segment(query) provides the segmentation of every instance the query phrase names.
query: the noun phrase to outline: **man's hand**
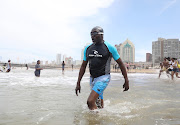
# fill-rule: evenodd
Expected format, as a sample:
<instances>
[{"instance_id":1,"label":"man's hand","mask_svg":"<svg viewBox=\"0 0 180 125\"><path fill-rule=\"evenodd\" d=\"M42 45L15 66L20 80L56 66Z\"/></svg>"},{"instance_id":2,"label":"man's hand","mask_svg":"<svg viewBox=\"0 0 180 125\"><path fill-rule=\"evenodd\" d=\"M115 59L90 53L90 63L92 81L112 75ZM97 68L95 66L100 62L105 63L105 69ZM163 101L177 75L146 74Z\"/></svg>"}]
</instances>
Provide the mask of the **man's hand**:
<instances>
[{"instance_id":1,"label":"man's hand","mask_svg":"<svg viewBox=\"0 0 180 125\"><path fill-rule=\"evenodd\" d=\"M124 90L122 91L128 91L129 89L129 81L125 81L124 85L123 86Z\"/></svg>"},{"instance_id":2,"label":"man's hand","mask_svg":"<svg viewBox=\"0 0 180 125\"><path fill-rule=\"evenodd\" d=\"M80 94L81 89L81 86L79 85L77 85L75 89L76 94L78 97L78 89Z\"/></svg>"}]
</instances>

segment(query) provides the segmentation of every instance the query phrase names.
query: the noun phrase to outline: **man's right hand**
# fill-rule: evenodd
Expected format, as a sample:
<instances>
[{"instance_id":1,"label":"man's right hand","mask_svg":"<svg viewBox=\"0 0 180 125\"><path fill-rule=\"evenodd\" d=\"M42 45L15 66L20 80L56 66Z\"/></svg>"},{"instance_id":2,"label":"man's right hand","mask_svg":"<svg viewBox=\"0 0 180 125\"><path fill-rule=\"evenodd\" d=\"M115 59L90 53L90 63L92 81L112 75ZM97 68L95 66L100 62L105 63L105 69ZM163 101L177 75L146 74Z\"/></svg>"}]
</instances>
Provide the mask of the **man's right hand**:
<instances>
[{"instance_id":1,"label":"man's right hand","mask_svg":"<svg viewBox=\"0 0 180 125\"><path fill-rule=\"evenodd\" d=\"M78 97L78 90L80 94L81 89L81 86L79 85L77 85L75 89L76 94Z\"/></svg>"}]
</instances>

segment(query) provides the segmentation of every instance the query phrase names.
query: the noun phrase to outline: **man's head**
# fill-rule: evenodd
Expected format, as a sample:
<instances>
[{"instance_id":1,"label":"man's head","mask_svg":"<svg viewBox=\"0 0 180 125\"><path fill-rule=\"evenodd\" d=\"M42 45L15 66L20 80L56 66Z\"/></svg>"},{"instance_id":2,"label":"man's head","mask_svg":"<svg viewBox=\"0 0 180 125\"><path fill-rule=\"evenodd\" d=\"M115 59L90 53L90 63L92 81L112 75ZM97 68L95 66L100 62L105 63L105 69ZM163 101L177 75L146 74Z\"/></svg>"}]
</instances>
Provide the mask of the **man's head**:
<instances>
[{"instance_id":1,"label":"man's head","mask_svg":"<svg viewBox=\"0 0 180 125\"><path fill-rule=\"evenodd\" d=\"M170 57L167 57L167 60L170 61L171 60Z\"/></svg>"},{"instance_id":2,"label":"man's head","mask_svg":"<svg viewBox=\"0 0 180 125\"><path fill-rule=\"evenodd\" d=\"M103 36L104 32L102 28L98 26L94 27L91 31L91 37L93 42L96 43L101 43L103 40Z\"/></svg>"},{"instance_id":3,"label":"man's head","mask_svg":"<svg viewBox=\"0 0 180 125\"><path fill-rule=\"evenodd\" d=\"M40 64L40 60L39 61L38 59L37 64Z\"/></svg>"},{"instance_id":4,"label":"man's head","mask_svg":"<svg viewBox=\"0 0 180 125\"><path fill-rule=\"evenodd\" d=\"M11 62L11 60L8 60L8 62Z\"/></svg>"}]
</instances>

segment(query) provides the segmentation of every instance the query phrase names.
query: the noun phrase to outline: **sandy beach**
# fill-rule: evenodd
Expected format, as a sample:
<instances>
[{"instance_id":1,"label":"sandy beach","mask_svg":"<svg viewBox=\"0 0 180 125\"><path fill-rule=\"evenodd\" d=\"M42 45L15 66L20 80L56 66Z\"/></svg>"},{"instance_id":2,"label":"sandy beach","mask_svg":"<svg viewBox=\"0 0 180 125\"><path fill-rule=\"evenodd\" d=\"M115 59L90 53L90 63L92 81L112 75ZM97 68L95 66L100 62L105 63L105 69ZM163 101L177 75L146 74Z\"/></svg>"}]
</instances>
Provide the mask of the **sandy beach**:
<instances>
[{"instance_id":1,"label":"sandy beach","mask_svg":"<svg viewBox=\"0 0 180 125\"><path fill-rule=\"evenodd\" d=\"M126 72L131 73L147 73L154 74L159 73L159 70L161 69L130 69L130 70ZM116 70L111 69L112 72L114 73L118 72L117 73L121 71L119 69L115 71Z\"/></svg>"}]
</instances>

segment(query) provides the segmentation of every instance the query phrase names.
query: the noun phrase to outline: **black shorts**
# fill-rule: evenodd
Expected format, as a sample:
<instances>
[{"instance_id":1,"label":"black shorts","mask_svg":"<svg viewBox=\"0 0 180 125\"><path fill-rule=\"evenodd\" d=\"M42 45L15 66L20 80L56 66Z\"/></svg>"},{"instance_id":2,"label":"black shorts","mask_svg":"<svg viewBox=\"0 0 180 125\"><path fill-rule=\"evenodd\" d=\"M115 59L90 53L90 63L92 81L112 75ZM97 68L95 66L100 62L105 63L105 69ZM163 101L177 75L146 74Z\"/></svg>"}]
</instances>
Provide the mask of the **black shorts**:
<instances>
[{"instance_id":1,"label":"black shorts","mask_svg":"<svg viewBox=\"0 0 180 125\"><path fill-rule=\"evenodd\" d=\"M35 71L34 74L35 72L35 76L40 76L40 71Z\"/></svg>"},{"instance_id":2,"label":"black shorts","mask_svg":"<svg viewBox=\"0 0 180 125\"><path fill-rule=\"evenodd\" d=\"M172 69L168 69L168 71L172 71Z\"/></svg>"}]
</instances>

